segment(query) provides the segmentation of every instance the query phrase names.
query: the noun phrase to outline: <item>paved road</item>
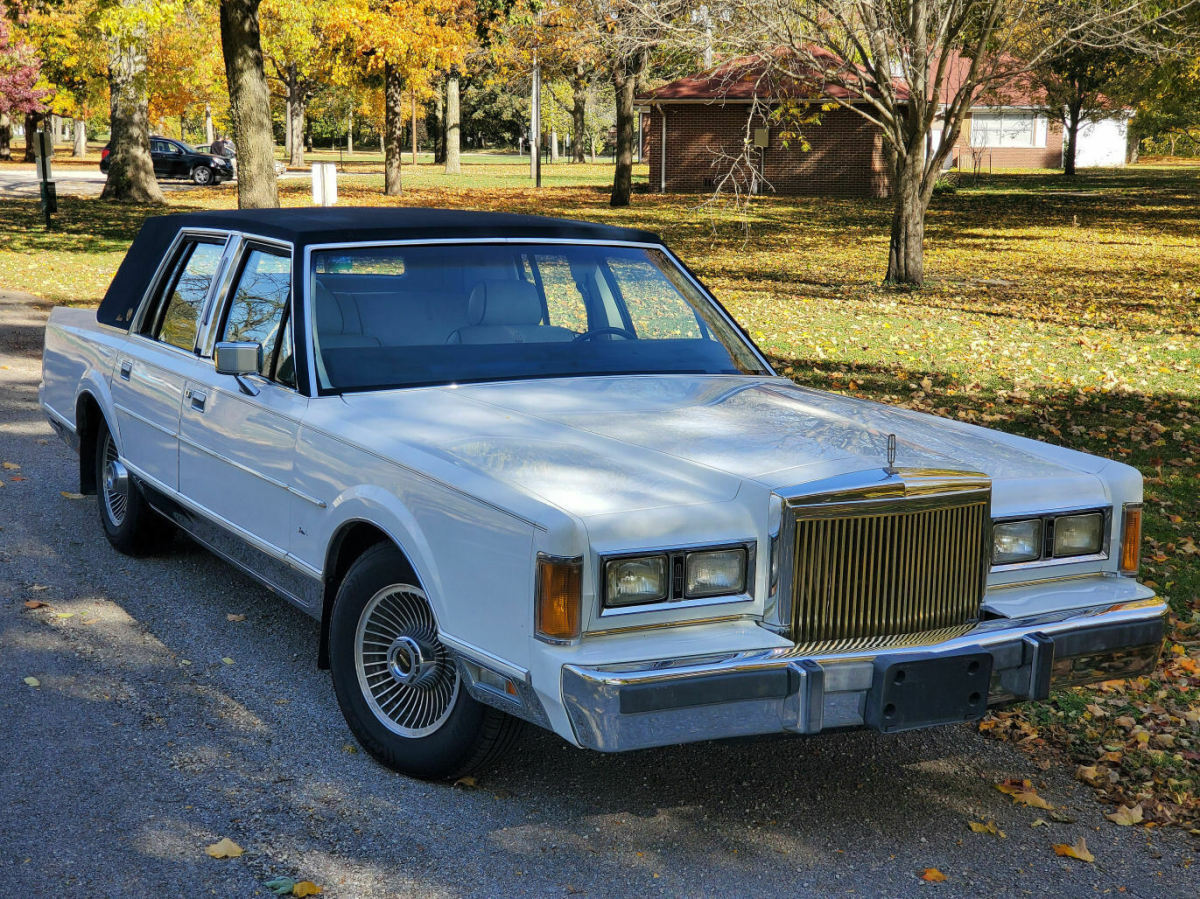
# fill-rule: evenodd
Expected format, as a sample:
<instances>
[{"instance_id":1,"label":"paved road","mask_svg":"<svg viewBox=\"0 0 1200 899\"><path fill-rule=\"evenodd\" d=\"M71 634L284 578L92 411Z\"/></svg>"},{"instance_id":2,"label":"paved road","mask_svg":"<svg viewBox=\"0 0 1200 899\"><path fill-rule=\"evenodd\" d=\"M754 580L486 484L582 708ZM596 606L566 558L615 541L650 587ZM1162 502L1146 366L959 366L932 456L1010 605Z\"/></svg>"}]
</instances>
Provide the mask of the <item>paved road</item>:
<instances>
[{"instance_id":1,"label":"paved road","mask_svg":"<svg viewBox=\"0 0 1200 899\"><path fill-rule=\"evenodd\" d=\"M551 734L529 731L504 766L470 787L426 784L390 774L353 747L335 704L328 677L314 667L317 624L182 539L165 557L134 561L114 553L100 534L93 501L62 496L76 489L76 460L44 424L35 405L44 307L0 292L0 460L21 466L0 472L0 713L6 739L0 771L0 881L7 896L267 896L260 884L276 874L314 880L331 896L674 896L933 895L1192 896L1197 893L1196 844L1179 832L1119 828L1104 821L1090 794L1061 770L1040 771L1022 755L961 726L892 737L863 733L698 745L607 756L573 749ZM1044 796L1078 821L1031 828L1046 813L1014 805L992 785L1011 776L1034 776ZM1096 864L1055 857L1050 844L1085 837ZM204 847L227 835L246 849L242 858L218 861L204 856ZM966 823L995 819L1008 838L971 833ZM918 880L926 867L937 867L949 878L938 885ZM29 611L27 599L50 605Z\"/></svg>"},{"instance_id":2,"label":"paved road","mask_svg":"<svg viewBox=\"0 0 1200 899\"><path fill-rule=\"evenodd\" d=\"M89 168L61 166L54 169L53 174L58 196L99 196L108 177L97 168ZM34 165L24 166L7 165L0 168L0 197L39 197L39 183ZM165 191L188 191L198 187L189 181L179 179L159 180L160 187ZM278 177L285 179L310 177L308 172L286 172ZM236 191L236 181L222 183L221 187Z\"/></svg>"}]
</instances>

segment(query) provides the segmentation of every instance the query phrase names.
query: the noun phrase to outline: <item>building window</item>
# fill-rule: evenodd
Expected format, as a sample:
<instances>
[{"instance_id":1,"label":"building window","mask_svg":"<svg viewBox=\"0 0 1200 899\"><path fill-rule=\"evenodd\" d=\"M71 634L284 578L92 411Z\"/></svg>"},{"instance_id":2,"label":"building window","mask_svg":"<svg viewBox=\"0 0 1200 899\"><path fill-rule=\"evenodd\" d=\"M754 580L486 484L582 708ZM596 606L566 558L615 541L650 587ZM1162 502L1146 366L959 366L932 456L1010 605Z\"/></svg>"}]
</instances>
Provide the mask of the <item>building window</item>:
<instances>
[{"instance_id":1,"label":"building window","mask_svg":"<svg viewBox=\"0 0 1200 899\"><path fill-rule=\"evenodd\" d=\"M1046 147L1047 121L1046 116L1027 111L1006 110L995 112L976 112L972 114L970 125L970 146L981 148L1004 148L1009 147L1032 148L1042 148Z\"/></svg>"}]
</instances>

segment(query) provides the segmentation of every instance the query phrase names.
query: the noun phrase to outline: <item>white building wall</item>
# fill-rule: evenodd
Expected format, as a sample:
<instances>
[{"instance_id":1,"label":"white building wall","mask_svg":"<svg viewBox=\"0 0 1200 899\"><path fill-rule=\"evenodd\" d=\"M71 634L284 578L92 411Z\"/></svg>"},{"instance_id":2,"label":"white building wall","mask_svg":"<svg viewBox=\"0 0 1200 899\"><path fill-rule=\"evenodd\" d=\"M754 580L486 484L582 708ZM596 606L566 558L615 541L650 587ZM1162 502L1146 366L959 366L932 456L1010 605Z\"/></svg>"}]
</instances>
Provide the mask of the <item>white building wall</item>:
<instances>
[{"instance_id":1,"label":"white building wall","mask_svg":"<svg viewBox=\"0 0 1200 899\"><path fill-rule=\"evenodd\" d=\"M1078 168L1091 167L1117 167L1125 165L1127 144L1128 118L1121 117L1105 119L1095 122L1085 122L1080 125L1076 164Z\"/></svg>"}]
</instances>

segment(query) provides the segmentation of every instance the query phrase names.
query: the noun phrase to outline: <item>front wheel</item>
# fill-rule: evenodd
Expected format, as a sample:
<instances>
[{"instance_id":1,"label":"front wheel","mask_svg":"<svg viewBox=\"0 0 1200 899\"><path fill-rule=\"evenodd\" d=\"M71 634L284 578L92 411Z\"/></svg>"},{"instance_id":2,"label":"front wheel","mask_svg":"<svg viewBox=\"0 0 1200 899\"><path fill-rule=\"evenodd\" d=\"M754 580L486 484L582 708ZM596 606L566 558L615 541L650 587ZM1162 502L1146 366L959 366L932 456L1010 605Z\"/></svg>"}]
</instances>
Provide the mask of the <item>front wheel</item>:
<instances>
[{"instance_id":1,"label":"front wheel","mask_svg":"<svg viewBox=\"0 0 1200 899\"><path fill-rule=\"evenodd\" d=\"M124 554L136 556L146 555L162 548L173 535L174 527L149 506L120 457L117 446L106 424L101 423L96 442L95 466L99 517L106 536L112 546Z\"/></svg>"},{"instance_id":2,"label":"front wheel","mask_svg":"<svg viewBox=\"0 0 1200 899\"><path fill-rule=\"evenodd\" d=\"M206 166L201 165L195 167L192 171L192 180L198 185L208 185L212 183L214 177L212 169Z\"/></svg>"},{"instance_id":3,"label":"front wheel","mask_svg":"<svg viewBox=\"0 0 1200 899\"><path fill-rule=\"evenodd\" d=\"M409 568L401 552L391 544L379 544L362 555L350 568L338 592L331 619L329 642L331 675L341 711L359 743L379 762L398 772L425 779L455 777L487 766L505 752L521 722L470 697L452 656L438 638L436 623L423 591L402 574Z\"/></svg>"}]
</instances>

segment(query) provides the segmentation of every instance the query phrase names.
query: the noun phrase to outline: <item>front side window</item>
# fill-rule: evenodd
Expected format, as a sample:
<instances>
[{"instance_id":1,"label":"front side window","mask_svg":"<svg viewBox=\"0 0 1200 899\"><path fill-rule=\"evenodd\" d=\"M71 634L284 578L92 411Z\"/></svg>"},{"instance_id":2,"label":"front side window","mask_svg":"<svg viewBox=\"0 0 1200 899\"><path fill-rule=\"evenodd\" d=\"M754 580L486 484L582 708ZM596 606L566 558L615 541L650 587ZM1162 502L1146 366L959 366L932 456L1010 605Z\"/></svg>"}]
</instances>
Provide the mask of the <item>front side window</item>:
<instances>
[{"instance_id":1,"label":"front side window","mask_svg":"<svg viewBox=\"0 0 1200 899\"><path fill-rule=\"evenodd\" d=\"M285 327L291 287L291 265L289 255L254 247L245 254L222 329L220 340L224 342L249 342L261 344L263 350L261 375L274 377L280 355L285 360L289 379L295 380L291 370L290 329Z\"/></svg>"},{"instance_id":2,"label":"front side window","mask_svg":"<svg viewBox=\"0 0 1200 899\"><path fill-rule=\"evenodd\" d=\"M143 324L142 333L168 344L190 351L195 345L199 318L213 280L216 275L224 249L224 242L187 240L182 246L175 260L153 312Z\"/></svg>"},{"instance_id":3,"label":"front side window","mask_svg":"<svg viewBox=\"0 0 1200 899\"><path fill-rule=\"evenodd\" d=\"M309 288L318 388L324 393L477 381L645 373L769 374L752 347L665 252L650 248L598 245L489 244L440 245L319 249L312 254Z\"/></svg>"}]
</instances>

